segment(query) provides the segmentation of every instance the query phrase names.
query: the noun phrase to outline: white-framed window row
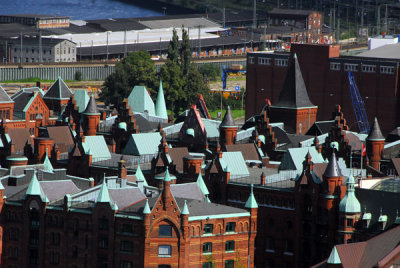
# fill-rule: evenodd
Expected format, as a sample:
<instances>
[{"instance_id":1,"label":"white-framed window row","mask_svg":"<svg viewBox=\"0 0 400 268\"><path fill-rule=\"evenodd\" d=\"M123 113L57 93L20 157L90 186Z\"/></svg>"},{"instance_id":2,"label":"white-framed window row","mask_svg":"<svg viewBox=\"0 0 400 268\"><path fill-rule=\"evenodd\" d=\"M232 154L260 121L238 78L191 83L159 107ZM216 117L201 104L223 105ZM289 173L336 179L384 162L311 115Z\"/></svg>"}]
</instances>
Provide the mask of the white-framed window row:
<instances>
[{"instance_id":1,"label":"white-framed window row","mask_svg":"<svg viewBox=\"0 0 400 268\"><path fill-rule=\"evenodd\" d=\"M362 68L362 72L371 73L375 73L376 71L376 65L364 65L363 63Z\"/></svg>"},{"instance_id":2,"label":"white-framed window row","mask_svg":"<svg viewBox=\"0 0 400 268\"><path fill-rule=\"evenodd\" d=\"M288 66L288 59L275 59L275 65L278 66Z\"/></svg>"},{"instance_id":3,"label":"white-framed window row","mask_svg":"<svg viewBox=\"0 0 400 268\"><path fill-rule=\"evenodd\" d=\"M341 70L341 63L337 62L331 62L330 65L330 70L339 71Z\"/></svg>"},{"instance_id":4,"label":"white-framed window row","mask_svg":"<svg viewBox=\"0 0 400 268\"><path fill-rule=\"evenodd\" d=\"M347 71L357 72L358 70L358 64L353 64L345 63L344 66L344 70Z\"/></svg>"},{"instance_id":5,"label":"white-framed window row","mask_svg":"<svg viewBox=\"0 0 400 268\"><path fill-rule=\"evenodd\" d=\"M248 60L249 64L254 64L254 57L248 57Z\"/></svg>"},{"instance_id":6,"label":"white-framed window row","mask_svg":"<svg viewBox=\"0 0 400 268\"><path fill-rule=\"evenodd\" d=\"M261 65L271 65L271 58L267 58L259 57L258 60L258 64Z\"/></svg>"},{"instance_id":7,"label":"white-framed window row","mask_svg":"<svg viewBox=\"0 0 400 268\"><path fill-rule=\"evenodd\" d=\"M380 73L383 74L394 74L395 68L394 66L380 66Z\"/></svg>"}]
</instances>

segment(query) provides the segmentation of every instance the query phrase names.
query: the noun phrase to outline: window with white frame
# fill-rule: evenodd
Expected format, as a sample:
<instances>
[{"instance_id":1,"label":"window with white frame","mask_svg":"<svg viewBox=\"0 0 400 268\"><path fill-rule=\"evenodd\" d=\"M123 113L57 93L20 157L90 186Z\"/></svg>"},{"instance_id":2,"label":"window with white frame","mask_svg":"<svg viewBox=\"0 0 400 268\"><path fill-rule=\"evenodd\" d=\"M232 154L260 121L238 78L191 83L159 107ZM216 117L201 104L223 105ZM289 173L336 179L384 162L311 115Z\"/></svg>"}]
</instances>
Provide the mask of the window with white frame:
<instances>
[{"instance_id":1,"label":"window with white frame","mask_svg":"<svg viewBox=\"0 0 400 268\"><path fill-rule=\"evenodd\" d=\"M332 70L339 71L341 68L341 63L335 62L331 62L330 65L330 70Z\"/></svg>"},{"instance_id":2,"label":"window with white frame","mask_svg":"<svg viewBox=\"0 0 400 268\"><path fill-rule=\"evenodd\" d=\"M262 57L258 58L258 64L263 65L271 65L271 59L269 58L265 58Z\"/></svg>"},{"instance_id":3,"label":"window with white frame","mask_svg":"<svg viewBox=\"0 0 400 268\"><path fill-rule=\"evenodd\" d=\"M169 245L160 245L158 248L158 256L161 257L170 257L171 255L171 246Z\"/></svg>"},{"instance_id":4,"label":"window with white frame","mask_svg":"<svg viewBox=\"0 0 400 268\"><path fill-rule=\"evenodd\" d=\"M394 74L394 70L395 70L393 66L380 66L380 73L383 74Z\"/></svg>"},{"instance_id":5,"label":"window with white frame","mask_svg":"<svg viewBox=\"0 0 400 268\"><path fill-rule=\"evenodd\" d=\"M254 57L248 57L248 60L249 64L254 64Z\"/></svg>"},{"instance_id":6,"label":"window with white frame","mask_svg":"<svg viewBox=\"0 0 400 268\"><path fill-rule=\"evenodd\" d=\"M347 71L357 72L358 70L358 64L350 64L346 63L345 65L344 63L344 70Z\"/></svg>"},{"instance_id":7,"label":"window with white frame","mask_svg":"<svg viewBox=\"0 0 400 268\"><path fill-rule=\"evenodd\" d=\"M362 72L373 73L377 72L376 71L376 65L362 65Z\"/></svg>"},{"instance_id":8,"label":"window with white frame","mask_svg":"<svg viewBox=\"0 0 400 268\"><path fill-rule=\"evenodd\" d=\"M275 59L275 65L278 66L288 66L288 59Z\"/></svg>"}]
</instances>

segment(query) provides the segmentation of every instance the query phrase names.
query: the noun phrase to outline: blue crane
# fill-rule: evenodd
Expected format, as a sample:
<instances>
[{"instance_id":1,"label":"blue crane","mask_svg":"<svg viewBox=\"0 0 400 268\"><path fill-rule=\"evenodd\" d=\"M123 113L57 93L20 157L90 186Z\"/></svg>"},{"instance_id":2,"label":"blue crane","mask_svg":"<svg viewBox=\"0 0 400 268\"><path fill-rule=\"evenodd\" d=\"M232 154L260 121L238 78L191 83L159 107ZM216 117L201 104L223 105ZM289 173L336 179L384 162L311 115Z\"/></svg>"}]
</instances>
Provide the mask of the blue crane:
<instances>
[{"instance_id":1,"label":"blue crane","mask_svg":"<svg viewBox=\"0 0 400 268\"><path fill-rule=\"evenodd\" d=\"M368 134L370 130L368 119L365 108L364 103L360 95L359 91L355 82L354 79L353 73L349 71L348 76L350 88L351 101L352 101L353 108L357 122L360 134L361 133L363 133Z\"/></svg>"},{"instance_id":2,"label":"blue crane","mask_svg":"<svg viewBox=\"0 0 400 268\"><path fill-rule=\"evenodd\" d=\"M242 70L243 66L239 65L232 66L231 69L226 69L226 66L224 65L222 65L222 74L223 90L227 90L226 89L227 76L231 73L241 73L245 74L247 72L244 70ZM232 68L235 67L237 68Z\"/></svg>"}]
</instances>

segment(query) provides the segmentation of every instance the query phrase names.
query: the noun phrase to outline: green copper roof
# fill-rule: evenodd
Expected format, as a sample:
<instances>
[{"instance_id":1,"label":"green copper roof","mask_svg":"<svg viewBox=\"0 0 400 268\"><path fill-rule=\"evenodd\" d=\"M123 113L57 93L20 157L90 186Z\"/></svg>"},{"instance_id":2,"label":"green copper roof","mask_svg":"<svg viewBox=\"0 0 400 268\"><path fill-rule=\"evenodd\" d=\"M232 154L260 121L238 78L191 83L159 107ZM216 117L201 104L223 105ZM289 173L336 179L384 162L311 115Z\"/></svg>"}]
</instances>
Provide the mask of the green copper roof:
<instances>
[{"instance_id":1,"label":"green copper roof","mask_svg":"<svg viewBox=\"0 0 400 268\"><path fill-rule=\"evenodd\" d=\"M119 209L117 204L116 203L115 201L113 205L112 204L112 208L114 211L118 211Z\"/></svg>"},{"instance_id":2,"label":"green copper roof","mask_svg":"<svg viewBox=\"0 0 400 268\"><path fill-rule=\"evenodd\" d=\"M146 199L146 203L144 209L143 210L143 214L150 214L151 212L148 201L148 199Z\"/></svg>"},{"instance_id":3,"label":"green copper roof","mask_svg":"<svg viewBox=\"0 0 400 268\"><path fill-rule=\"evenodd\" d=\"M36 176L36 173L34 173L30 183L26 192L26 195L39 196L40 196L43 202L49 202L49 201L45 194L44 194L39 182Z\"/></svg>"},{"instance_id":4,"label":"green copper roof","mask_svg":"<svg viewBox=\"0 0 400 268\"><path fill-rule=\"evenodd\" d=\"M186 199L184 202L184 206L181 213L183 215L189 215L190 214L189 211L187 204L187 203Z\"/></svg>"},{"instance_id":5,"label":"green copper roof","mask_svg":"<svg viewBox=\"0 0 400 268\"><path fill-rule=\"evenodd\" d=\"M153 102L147 90L144 86L135 86L128 97L128 103L131 108L132 112L138 112L142 113L147 110L149 115L155 116L155 107Z\"/></svg>"},{"instance_id":6,"label":"green copper roof","mask_svg":"<svg viewBox=\"0 0 400 268\"><path fill-rule=\"evenodd\" d=\"M221 166L223 170L230 173L231 178L246 177L248 177L250 174L246 163L241 152L223 152L222 156L223 157L219 159Z\"/></svg>"},{"instance_id":7,"label":"green copper roof","mask_svg":"<svg viewBox=\"0 0 400 268\"><path fill-rule=\"evenodd\" d=\"M5 189L2 183L1 182L0 180L0 190L4 190Z\"/></svg>"},{"instance_id":8,"label":"green copper roof","mask_svg":"<svg viewBox=\"0 0 400 268\"><path fill-rule=\"evenodd\" d=\"M88 154L92 155L92 160L93 162L111 159L111 154L105 141L104 136L85 136L85 141L82 145L85 150L85 153Z\"/></svg>"},{"instance_id":9,"label":"green copper roof","mask_svg":"<svg viewBox=\"0 0 400 268\"><path fill-rule=\"evenodd\" d=\"M167 166L165 174L164 179L165 182L170 181L171 181L170 172L169 174L169 169Z\"/></svg>"},{"instance_id":10,"label":"green copper roof","mask_svg":"<svg viewBox=\"0 0 400 268\"><path fill-rule=\"evenodd\" d=\"M48 151L46 147L46 149L45 158L43 162L44 168L44 170L51 172L53 172L53 167L48 157Z\"/></svg>"},{"instance_id":11,"label":"green copper roof","mask_svg":"<svg viewBox=\"0 0 400 268\"><path fill-rule=\"evenodd\" d=\"M208 196L206 198L206 202L208 203L212 203L211 202Z\"/></svg>"},{"instance_id":12,"label":"green copper roof","mask_svg":"<svg viewBox=\"0 0 400 268\"><path fill-rule=\"evenodd\" d=\"M82 113L84 111L85 111L87 105L90 99L89 95L88 95L86 90L75 90L74 95L74 99L76 102L77 107L78 105L78 109L79 113Z\"/></svg>"},{"instance_id":13,"label":"green copper roof","mask_svg":"<svg viewBox=\"0 0 400 268\"><path fill-rule=\"evenodd\" d=\"M209 192L207 187L201 175L201 173L200 171L196 182L198 186L202 192L205 196L209 195Z\"/></svg>"},{"instance_id":14,"label":"green copper roof","mask_svg":"<svg viewBox=\"0 0 400 268\"><path fill-rule=\"evenodd\" d=\"M332 249L332 250L327 262L329 264L341 264L341 262L336 246Z\"/></svg>"},{"instance_id":15,"label":"green copper roof","mask_svg":"<svg viewBox=\"0 0 400 268\"><path fill-rule=\"evenodd\" d=\"M168 116L165 101L162 84L162 81L160 81L160 84L156 102L155 110L156 116L160 117L164 119L168 119Z\"/></svg>"},{"instance_id":16,"label":"green copper roof","mask_svg":"<svg viewBox=\"0 0 400 268\"><path fill-rule=\"evenodd\" d=\"M138 163L138 166L135 174L136 178L136 181L143 181L143 185L146 186L148 186L148 184L142 172L140 167L140 163Z\"/></svg>"},{"instance_id":17,"label":"green copper roof","mask_svg":"<svg viewBox=\"0 0 400 268\"><path fill-rule=\"evenodd\" d=\"M108 189L105 178L104 177L102 184L97 200L98 203L110 203L111 201L111 200Z\"/></svg>"},{"instance_id":18,"label":"green copper roof","mask_svg":"<svg viewBox=\"0 0 400 268\"><path fill-rule=\"evenodd\" d=\"M258 205L256 200L254 196L253 189L253 184L251 184L251 192L249 197L245 205L245 208L258 208Z\"/></svg>"},{"instance_id":19,"label":"green copper roof","mask_svg":"<svg viewBox=\"0 0 400 268\"><path fill-rule=\"evenodd\" d=\"M158 152L158 147L160 143L161 138L162 138L159 132L154 132L150 133L146 133L132 134L128 141L128 142L123 150L122 154L135 155L139 155L154 154Z\"/></svg>"},{"instance_id":20,"label":"green copper roof","mask_svg":"<svg viewBox=\"0 0 400 268\"><path fill-rule=\"evenodd\" d=\"M346 213L361 213L361 206L358 200L355 195L354 188L355 181L351 170L349 178L347 180L347 188L345 197L342 199L339 205L339 212Z\"/></svg>"}]
</instances>

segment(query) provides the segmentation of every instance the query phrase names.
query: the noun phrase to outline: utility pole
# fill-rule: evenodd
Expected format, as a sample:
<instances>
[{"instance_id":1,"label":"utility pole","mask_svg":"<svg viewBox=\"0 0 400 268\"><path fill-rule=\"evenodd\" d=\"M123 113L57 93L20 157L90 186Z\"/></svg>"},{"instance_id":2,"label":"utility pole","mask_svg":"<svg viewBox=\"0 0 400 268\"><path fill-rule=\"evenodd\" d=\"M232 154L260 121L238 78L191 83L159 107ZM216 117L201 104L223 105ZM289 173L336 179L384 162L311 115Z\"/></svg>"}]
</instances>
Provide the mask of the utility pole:
<instances>
[{"instance_id":1,"label":"utility pole","mask_svg":"<svg viewBox=\"0 0 400 268\"><path fill-rule=\"evenodd\" d=\"M201 51L201 25L198 25L198 56L200 59Z\"/></svg>"},{"instance_id":2,"label":"utility pole","mask_svg":"<svg viewBox=\"0 0 400 268\"><path fill-rule=\"evenodd\" d=\"M253 0L253 20L252 27L251 36L251 40L254 40L254 31L257 27L256 23L257 25L256 10L256 0Z\"/></svg>"},{"instance_id":3,"label":"utility pole","mask_svg":"<svg viewBox=\"0 0 400 268\"><path fill-rule=\"evenodd\" d=\"M40 62L44 61L42 59L42 42L41 35L41 31L39 28L39 62Z\"/></svg>"},{"instance_id":4,"label":"utility pole","mask_svg":"<svg viewBox=\"0 0 400 268\"><path fill-rule=\"evenodd\" d=\"M22 54L23 40L23 36L21 31L20 36L20 65L22 68Z\"/></svg>"},{"instance_id":5,"label":"utility pole","mask_svg":"<svg viewBox=\"0 0 400 268\"><path fill-rule=\"evenodd\" d=\"M128 56L127 55L127 39L126 41L127 37L127 32L125 29L124 34L124 57Z\"/></svg>"}]
</instances>

